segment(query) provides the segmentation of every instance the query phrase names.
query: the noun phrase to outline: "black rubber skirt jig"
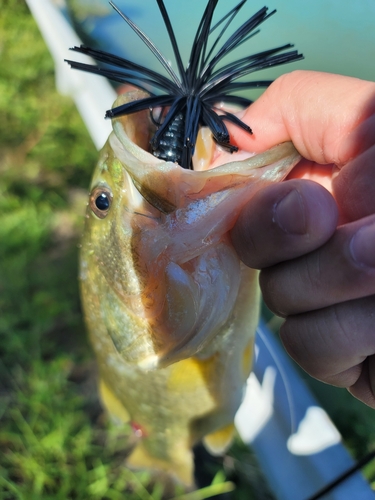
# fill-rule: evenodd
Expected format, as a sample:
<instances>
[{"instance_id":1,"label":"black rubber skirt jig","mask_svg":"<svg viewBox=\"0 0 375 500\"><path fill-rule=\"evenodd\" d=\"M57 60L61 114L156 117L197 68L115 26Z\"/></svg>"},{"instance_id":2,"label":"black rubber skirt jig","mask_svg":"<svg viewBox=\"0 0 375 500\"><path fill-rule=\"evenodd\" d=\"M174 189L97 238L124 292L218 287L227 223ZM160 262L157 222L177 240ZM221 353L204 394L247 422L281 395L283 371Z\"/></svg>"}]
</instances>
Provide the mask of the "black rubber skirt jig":
<instances>
[{"instance_id":1,"label":"black rubber skirt jig","mask_svg":"<svg viewBox=\"0 0 375 500\"><path fill-rule=\"evenodd\" d=\"M163 0L156 0L172 46L177 66L176 73L165 57L144 32L111 1L109 3L136 33L158 60L165 70L168 77L129 60L103 51L83 46L70 49L90 56L105 66L95 66L68 60L72 68L101 75L113 81L130 84L147 91L151 96L106 111L106 118L112 118L148 109L162 108L162 112L156 117L152 114L157 130L151 141L152 153L163 160L177 162L182 168L191 168L197 134L200 126L208 126L212 133L214 140L221 146L232 152L237 151L237 147L231 144L228 130L224 122L230 122L252 134L250 127L237 118L234 114L215 107L221 102L231 105L249 106L253 101L235 93L248 89L264 88L272 84L270 80L243 81L242 78L256 71L299 60L304 57L295 50L288 50L294 45L288 44L241 58L227 63L222 61L235 49L246 42L260 31L258 27L277 11L268 12L268 8L264 7L246 21L219 46L230 24L247 0L243 0L212 26L213 16L219 0L209 0L199 24L192 46L188 63L184 66L175 35ZM216 38L212 35L215 31Z\"/></svg>"}]
</instances>

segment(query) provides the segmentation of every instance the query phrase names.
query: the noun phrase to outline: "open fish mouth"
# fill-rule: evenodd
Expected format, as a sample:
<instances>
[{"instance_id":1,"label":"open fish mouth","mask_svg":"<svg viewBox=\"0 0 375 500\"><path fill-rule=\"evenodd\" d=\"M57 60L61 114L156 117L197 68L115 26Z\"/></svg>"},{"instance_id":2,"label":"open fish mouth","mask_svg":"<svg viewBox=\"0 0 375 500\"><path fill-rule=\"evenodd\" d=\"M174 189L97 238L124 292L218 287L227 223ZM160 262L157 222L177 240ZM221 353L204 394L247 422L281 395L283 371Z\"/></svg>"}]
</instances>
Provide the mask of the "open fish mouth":
<instances>
[{"instance_id":1,"label":"open fish mouth","mask_svg":"<svg viewBox=\"0 0 375 500\"><path fill-rule=\"evenodd\" d=\"M155 163L161 160L156 156L151 144L154 136L160 125L153 116L168 112L168 108L160 108L142 111L132 114L130 121L123 116L113 119L115 130L119 128L116 123L120 123L129 139L143 150L155 157ZM198 131L192 159L192 169L195 171L204 171L219 166L227 161L227 155L221 154L229 152L216 142L209 127L201 126ZM143 91L133 89L121 94L114 103L113 108L115 109L133 102L137 102L147 98L148 94ZM243 160L255 155L246 151L236 151L233 155L233 161ZM233 113L242 109L242 108L230 106L231 112ZM228 109L224 102L216 107L222 109ZM172 133L170 133L170 140L174 141ZM153 158L149 158L151 163ZM169 161L162 158L163 161ZM170 161L175 162L172 158Z\"/></svg>"},{"instance_id":2,"label":"open fish mouth","mask_svg":"<svg viewBox=\"0 0 375 500\"><path fill-rule=\"evenodd\" d=\"M113 119L113 127L116 135L126 141L128 150L132 152L144 162L157 164L161 161L166 161L155 156L151 146L151 142L157 129L157 125L152 117L154 110L151 109L142 111L129 115L124 115ZM248 151L240 150L233 152L230 162L228 162L228 151L216 142L209 127L201 126L197 134L194 154L192 157L192 166L194 171L200 172L213 169L225 163L240 162L256 155ZM265 166L282 158L298 154L290 142L290 145L279 148L272 153L267 154L263 159L253 163L254 168L259 168ZM148 96L146 92L139 90L131 90L119 96L113 105L115 109L132 102L136 102L140 101ZM230 106L231 113L242 110L242 108ZM223 110L227 108L224 102L216 106ZM127 140L122 134L126 134ZM133 146L139 146L139 150Z\"/></svg>"}]
</instances>

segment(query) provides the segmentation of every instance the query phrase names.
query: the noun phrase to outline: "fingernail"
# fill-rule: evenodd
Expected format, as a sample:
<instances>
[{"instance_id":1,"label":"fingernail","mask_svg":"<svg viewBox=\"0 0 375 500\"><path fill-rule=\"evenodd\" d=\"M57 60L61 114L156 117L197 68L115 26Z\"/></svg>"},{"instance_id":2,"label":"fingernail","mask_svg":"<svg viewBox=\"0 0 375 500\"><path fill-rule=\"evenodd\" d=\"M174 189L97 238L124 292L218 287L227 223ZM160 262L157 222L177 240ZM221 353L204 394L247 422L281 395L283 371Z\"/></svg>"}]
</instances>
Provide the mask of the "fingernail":
<instances>
[{"instance_id":1,"label":"fingernail","mask_svg":"<svg viewBox=\"0 0 375 500\"><path fill-rule=\"evenodd\" d=\"M274 209L274 220L285 233L301 235L306 234L306 224L305 209L302 197L298 191L294 189L285 196L281 201L277 203Z\"/></svg>"},{"instance_id":2,"label":"fingernail","mask_svg":"<svg viewBox=\"0 0 375 500\"><path fill-rule=\"evenodd\" d=\"M358 264L369 267L375 267L375 224L371 224L360 229L357 232L352 238L350 245L351 252L354 259Z\"/></svg>"}]
</instances>

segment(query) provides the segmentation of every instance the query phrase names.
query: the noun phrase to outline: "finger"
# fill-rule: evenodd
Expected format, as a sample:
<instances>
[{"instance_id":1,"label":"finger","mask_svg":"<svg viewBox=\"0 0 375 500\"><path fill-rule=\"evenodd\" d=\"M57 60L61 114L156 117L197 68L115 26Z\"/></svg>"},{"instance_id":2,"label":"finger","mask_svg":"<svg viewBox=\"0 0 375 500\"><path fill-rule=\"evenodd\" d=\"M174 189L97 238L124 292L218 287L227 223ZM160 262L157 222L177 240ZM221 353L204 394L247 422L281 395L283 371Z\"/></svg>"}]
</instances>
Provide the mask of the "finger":
<instances>
[{"instance_id":1,"label":"finger","mask_svg":"<svg viewBox=\"0 0 375 500\"><path fill-rule=\"evenodd\" d=\"M340 166L374 144L375 130L375 83L338 75L308 71L295 71L279 78L248 108L238 115L253 129L252 137L237 127L230 126L232 140L238 144L240 148L256 152L263 151L279 143L291 140L302 156L321 164L335 163Z\"/></svg>"},{"instance_id":2,"label":"finger","mask_svg":"<svg viewBox=\"0 0 375 500\"><path fill-rule=\"evenodd\" d=\"M280 335L286 349L293 359L307 372L313 377L330 384L342 387L352 387L359 392L359 386L363 386L364 381L367 385L367 392L371 393L369 375L366 381L361 380L364 361L375 353L374 319L375 296L348 302L304 314L288 317L280 331ZM366 396L361 388L362 400ZM371 404L375 404L375 398Z\"/></svg>"},{"instance_id":3,"label":"finger","mask_svg":"<svg viewBox=\"0 0 375 500\"><path fill-rule=\"evenodd\" d=\"M286 316L322 308L335 304L375 294L375 215L339 227L332 238L323 246L307 255L296 259L292 262L285 262L264 270L260 273L260 283L264 299L269 308L280 316Z\"/></svg>"},{"instance_id":4,"label":"finger","mask_svg":"<svg viewBox=\"0 0 375 500\"><path fill-rule=\"evenodd\" d=\"M335 230L337 222L337 208L332 196L323 188L314 182L295 180L269 186L258 192L254 196L242 211L231 234L233 244L243 262L252 268L261 268L270 266L280 262L300 256L317 248L327 241Z\"/></svg>"}]
</instances>

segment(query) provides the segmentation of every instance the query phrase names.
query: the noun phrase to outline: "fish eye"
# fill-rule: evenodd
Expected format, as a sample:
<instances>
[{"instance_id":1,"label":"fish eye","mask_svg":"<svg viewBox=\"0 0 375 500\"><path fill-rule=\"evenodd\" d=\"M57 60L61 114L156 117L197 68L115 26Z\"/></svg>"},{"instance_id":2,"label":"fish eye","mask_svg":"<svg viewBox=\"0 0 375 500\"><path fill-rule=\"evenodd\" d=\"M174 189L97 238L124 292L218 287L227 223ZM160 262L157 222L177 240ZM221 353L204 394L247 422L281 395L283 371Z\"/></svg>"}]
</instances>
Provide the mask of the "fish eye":
<instances>
[{"instance_id":1,"label":"fish eye","mask_svg":"<svg viewBox=\"0 0 375 500\"><path fill-rule=\"evenodd\" d=\"M113 196L110 190L102 186L97 186L92 192L90 196L89 204L91 209L97 217L102 219L106 217L110 209L112 201Z\"/></svg>"}]
</instances>

